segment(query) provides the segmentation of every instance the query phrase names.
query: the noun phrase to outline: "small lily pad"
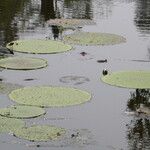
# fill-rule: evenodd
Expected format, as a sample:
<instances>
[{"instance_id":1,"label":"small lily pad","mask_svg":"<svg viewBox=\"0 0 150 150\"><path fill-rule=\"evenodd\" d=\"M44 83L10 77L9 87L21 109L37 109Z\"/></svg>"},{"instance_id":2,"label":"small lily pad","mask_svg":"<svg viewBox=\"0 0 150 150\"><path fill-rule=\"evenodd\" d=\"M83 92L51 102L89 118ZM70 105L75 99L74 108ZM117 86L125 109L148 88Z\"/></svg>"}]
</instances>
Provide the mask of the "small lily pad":
<instances>
[{"instance_id":1,"label":"small lily pad","mask_svg":"<svg viewBox=\"0 0 150 150\"><path fill-rule=\"evenodd\" d=\"M44 141L55 140L59 138L63 135L64 135L66 131L64 130L66 129L58 127L47 125L40 125L42 126L37 126L25 127L21 129L15 130L14 135L17 137L25 139L31 141L39 141L37 142Z\"/></svg>"},{"instance_id":2,"label":"small lily pad","mask_svg":"<svg viewBox=\"0 0 150 150\"><path fill-rule=\"evenodd\" d=\"M9 43L8 43L6 47L9 49L13 50L14 51L27 53L40 54L47 54L56 53L65 52L71 50L72 48L71 46L63 43L63 42L51 40L43 40L31 39L29 40L21 40L13 41Z\"/></svg>"},{"instance_id":3,"label":"small lily pad","mask_svg":"<svg viewBox=\"0 0 150 150\"><path fill-rule=\"evenodd\" d=\"M47 66L47 61L43 59L38 58L22 57L9 57L7 58L1 59L0 62L0 67L8 69L17 70L28 70L39 69Z\"/></svg>"},{"instance_id":4,"label":"small lily pad","mask_svg":"<svg viewBox=\"0 0 150 150\"><path fill-rule=\"evenodd\" d=\"M19 130L21 128L25 126L25 125L24 121L23 121L19 119L12 118L2 117L0 115L0 133L12 132L17 129Z\"/></svg>"},{"instance_id":5,"label":"small lily pad","mask_svg":"<svg viewBox=\"0 0 150 150\"><path fill-rule=\"evenodd\" d=\"M72 44L85 45L110 45L122 43L126 42L126 39L123 37L115 34L105 33L100 33L84 32L76 32L78 33L74 33L69 35L64 36L64 41Z\"/></svg>"},{"instance_id":6,"label":"small lily pad","mask_svg":"<svg viewBox=\"0 0 150 150\"><path fill-rule=\"evenodd\" d=\"M115 72L111 74L106 75L102 77L102 81L108 84L116 86L128 88L141 89L150 89L150 71L122 71L118 72Z\"/></svg>"},{"instance_id":7,"label":"small lily pad","mask_svg":"<svg viewBox=\"0 0 150 150\"><path fill-rule=\"evenodd\" d=\"M88 19L68 19L62 18L60 19L50 19L48 22L49 25L54 25L66 27L79 26L87 25L94 24L94 22L92 20Z\"/></svg>"},{"instance_id":8,"label":"small lily pad","mask_svg":"<svg viewBox=\"0 0 150 150\"><path fill-rule=\"evenodd\" d=\"M88 92L80 90L74 88L60 87L52 87L41 86L37 87L27 87L19 89L12 91L9 95L10 99L11 99L16 102L21 104L37 106L46 107L57 107L66 106L75 105L87 102L88 101L91 99L91 94L88 93Z\"/></svg>"},{"instance_id":9,"label":"small lily pad","mask_svg":"<svg viewBox=\"0 0 150 150\"><path fill-rule=\"evenodd\" d=\"M45 114L45 110L41 108L37 107L29 106L21 106L17 105L19 106L13 106L6 108L1 108L0 111L0 115L5 117L12 118L24 119L37 117L41 115Z\"/></svg>"}]
</instances>

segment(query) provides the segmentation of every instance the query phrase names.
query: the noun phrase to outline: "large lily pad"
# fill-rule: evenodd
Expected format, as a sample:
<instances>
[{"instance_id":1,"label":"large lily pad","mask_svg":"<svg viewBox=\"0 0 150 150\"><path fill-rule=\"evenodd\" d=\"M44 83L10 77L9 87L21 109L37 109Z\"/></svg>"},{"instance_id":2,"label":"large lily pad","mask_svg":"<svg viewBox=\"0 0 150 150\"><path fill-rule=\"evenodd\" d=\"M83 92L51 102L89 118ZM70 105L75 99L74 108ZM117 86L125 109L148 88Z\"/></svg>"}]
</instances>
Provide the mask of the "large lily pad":
<instances>
[{"instance_id":1,"label":"large lily pad","mask_svg":"<svg viewBox=\"0 0 150 150\"><path fill-rule=\"evenodd\" d=\"M66 27L79 26L87 25L94 24L94 22L92 20L88 19L68 19L62 18L60 19L50 19L48 22L49 25L54 25Z\"/></svg>"},{"instance_id":2,"label":"large lily pad","mask_svg":"<svg viewBox=\"0 0 150 150\"><path fill-rule=\"evenodd\" d=\"M43 125L41 126L37 126L25 127L21 129L15 130L14 135L17 137L25 139L31 141L42 141L55 140L60 137L66 132L65 129L58 127L47 125Z\"/></svg>"},{"instance_id":3,"label":"large lily pad","mask_svg":"<svg viewBox=\"0 0 150 150\"><path fill-rule=\"evenodd\" d=\"M43 86L41 87L27 87L19 89L12 91L9 95L10 99L11 99L21 104L37 106L48 107L52 107L67 106L80 104L88 101L91 99L91 95L88 92L79 90L78 89L62 87L49 87Z\"/></svg>"},{"instance_id":4,"label":"large lily pad","mask_svg":"<svg viewBox=\"0 0 150 150\"><path fill-rule=\"evenodd\" d=\"M150 71L121 71L119 72L115 72L102 77L102 81L103 81L108 84L116 86L128 88L143 89L150 89Z\"/></svg>"},{"instance_id":5,"label":"large lily pad","mask_svg":"<svg viewBox=\"0 0 150 150\"><path fill-rule=\"evenodd\" d=\"M13 106L6 108L1 108L0 111L0 115L5 117L12 118L24 119L37 117L41 115L45 114L45 110L41 108L37 107L29 106L21 106L17 105L19 106Z\"/></svg>"},{"instance_id":6,"label":"large lily pad","mask_svg":"<svg viewBox=\"0 0 150 150\"><path fill-rule=\"evenodd\" d=\"M74 33L69 35L64 36L64 41L69 43L83 45L110 45L122 43L126 41L127 40L123 37L115 34L105 33L100 33L84 32L76 32L78 33Z\"/></svg>"},{"instance_id":7,"label":"large lily pad","mask_svg":"<svg viewBox=\"0 0 150 150\"><path fill-rule=\"evenodd\" d=\"M65 52L71 50L72 48L71 46L63 43L63 42L51 40L43 40L31 39L29 40L21 40L13 41L9 43L8 43L6 47L9 49L13 50L14 51L28 53L39 54L43 54L56 53Z\"/></svg>"},{"instance_id":8,"label":"large lily pad","mask_svg":"<svg viewBox=\"0 0 150 150\"><path fill-rule=\"evenodd\" d=\"M21 119L16 119L12 118L2 117L0 115L0 133L13 132L14 130L19 129L25 126L25 125L24 121L20 120Z\"/></svg>"},{"instance_id":9,"label":"large lily pad","mask_svg":"<svg viewBox=\"0 0 150 150\"><path fill-rule=\"evenodd\" d=\"M9 57L7 58L1 59L0 62L0 67L8 69L17 70L29 70L42 68L47 66L47 61L43 59L38 58L22 57Z\"/></svg>"}]
</instances>

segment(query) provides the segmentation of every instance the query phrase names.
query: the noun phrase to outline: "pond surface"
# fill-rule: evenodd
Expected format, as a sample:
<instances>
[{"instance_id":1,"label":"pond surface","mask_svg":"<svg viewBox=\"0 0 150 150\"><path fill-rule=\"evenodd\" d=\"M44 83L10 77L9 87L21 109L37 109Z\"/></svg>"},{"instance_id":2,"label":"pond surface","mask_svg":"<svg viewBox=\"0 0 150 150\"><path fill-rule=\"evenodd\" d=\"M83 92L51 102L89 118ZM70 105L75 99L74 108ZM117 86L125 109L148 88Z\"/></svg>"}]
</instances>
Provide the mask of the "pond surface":
<instances>
[{"instance_id":1,"label":"pond surface","mask_svg":"<svg viewBox=\"0 0 150 150\"><path fill-rule=\"evenodd\" d=\"M8 86L16 87L40 85L47 85L73 87L84 90L92 93L92 101L81 105L61 108L51 108L47 109L47 114L38 118L27 120L27 124L50 124L63 127L73 132L79 130L83 134L78 141L67 139L63 141L42 143L38 144L33 142L29 142L9 135L0 135L0 141L1 149L26 150L34 149L49 150L77 150L81 149L86 150L150 150L150 122L148 117L131 115L125 112L129 110L134 111L139 105L139 99L144 99L145 104L149 104L149 90L139 90L120 88L107 85L100 80L102 74L102 70L106 68L110 72L125 70L149 70L150 62L150 0L52 0L6 0L4 1L0 0L0 46L4 46L10 41L18 39L51 39L58 38L61 40L63 35L75 32L71 29L60 32L56 26L49 26L46 20L57 18L91 19L96 23L92 25L87 25L77 30L92 32L103 32L112 33L124 36L127 40L126 43L110 46L74 46L74 50L65 53L41 55L24 54L15 52L14 56L31 56L43 58L48 61L48 67L39 70L25 71L1 70L0 76L3 87L9 90ZM14 103L8 99L8 93L0 90L1 98L0 107L8 106ZM98 63L97 61L103 59L107 59L107 63ZM81 55L82 52L86 52L87 55ZM64 77L69 80L63 81Z\"/></svg>"}]
</instances>

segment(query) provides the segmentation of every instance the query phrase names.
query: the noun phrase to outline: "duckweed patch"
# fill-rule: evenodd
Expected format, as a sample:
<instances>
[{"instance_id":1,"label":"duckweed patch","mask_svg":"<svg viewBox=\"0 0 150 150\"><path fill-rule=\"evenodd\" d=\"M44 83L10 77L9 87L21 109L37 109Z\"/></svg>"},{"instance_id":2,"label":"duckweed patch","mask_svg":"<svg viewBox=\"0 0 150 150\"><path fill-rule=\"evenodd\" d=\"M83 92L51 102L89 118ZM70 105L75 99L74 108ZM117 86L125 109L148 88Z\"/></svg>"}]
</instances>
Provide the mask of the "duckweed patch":
<instances>
[{"instance_id":1,"label":"duckweed patch","mask_svg":"<svg viewBox=\"0 0 150 150\"><path fill-rule=\"evenodd\" d=\"M69 35L64 36L64 41L69 43L81 45L110 45L122 43L126 42L126 39L123 37L115 34L105 33L100 33L84 32L76 32L78 33L74 33Z\"/></svg>"},{"instance_id":2,"label":"duckweed patch","mask_svg":"<svg viewBox=\"0 0 150 150\"><path fill-rule=\"evenodd\" d=\"M23 121L19 119L9 118L0 116L0 133L3 133L12 132L17 129L18 130L20 130L23 126L24 128L25 124L24 121Z\"/></svg>"},{"instance_id":3,"label":"duckweed patch","mask_svg":"<svg viewBox=\"0 0 150 150\"><path fill-rule=\"evenodd\" d=\"M40 125L42 126L37 126L25 127L21 129L15 130L14 135L17 137L25 139L30 141L34 141L32 142L37 141L37 142L44 141L55 140L59 138L63 135L64 135L66 131L64 130L66 129L58 127L47 125Z\"/></svg>"},{"instance_id":4,"label":"duckweed patch","mask_svg":"<svg viewBox=\"0 0 150 150\"><path fill-rule=\"evenodd\" d=\"M128 88L141 89L150 89L150 71L121 71L119 72L115 72L111 74L106 75L101 78L103 82L104 82L111 85L116 86Z\"/></svg>"},{"instance_id":5,"label":"duckweed patch","mask_svg":"<svg viewBox=\"0 0 150 150\"><path fill-rule=\"evenodd\" d=\"M48 22L49 25L54 25L66 27L76 26L80 26L94 24L94 22L92 20L88 19L67 19L63 18L61 19L50 19Z\"/></svg>"},{"instance_id":6,"label":"duckweed patch","mask_svg":"<svg viewBox=\"0 0 150 150\"><path fill-rule=\"evenodd\" d=\"M12 43L14 44L12 46L9 42L6 46L7 48L12 50L14 51L27 53L40 54L47 54L56 53L65 52L71 50L72 48L71 46L63 43L63 42L51 40L43 40L32 39L28 40L19 40L11 42Z\"/></svg>"},{"instance_id":7,"label":"duckweed patch","mask_svg":"<svg viewBox=\"0 0 150 150\"><path fill-rule=\"evenodd\" d=\"M6 117L13 118L24 119L37 117L46 113L44 109L38 107L28 106L21 106L17 105L19 106L13 106L6 108L1 108L0 111L0 115Z\"/></svg>"},{"instance_id":8,"label":"duckweed patch","mask_svg":"<svg viewBox=\"0 0 150 150\"><path fill-rule=\"evenodd\" d=\"M37 87L27 87L19 89L12 91L9 95L10 99L11 99L16 102L21 104L37 106L48 107L57 107L66 106L75 105L87 102L88 101L91 99L91 94L88 93L88 92L80 90L74 88L60 87L52 87L41 86Z\"/></svg>"},{"instance_id":9,"label":"duckweed patch","mask_svg":"<svg viewBox=\"0 0 150 150\"><path fill-rule=\"evenodd\" d=\"M0 62L0 67L8 69L17 70L26 70L39 69L47 66L47 61L43 59L38 58L22 57L9 57L7 58L1 59Z\"/></svg>"}]
</instances>

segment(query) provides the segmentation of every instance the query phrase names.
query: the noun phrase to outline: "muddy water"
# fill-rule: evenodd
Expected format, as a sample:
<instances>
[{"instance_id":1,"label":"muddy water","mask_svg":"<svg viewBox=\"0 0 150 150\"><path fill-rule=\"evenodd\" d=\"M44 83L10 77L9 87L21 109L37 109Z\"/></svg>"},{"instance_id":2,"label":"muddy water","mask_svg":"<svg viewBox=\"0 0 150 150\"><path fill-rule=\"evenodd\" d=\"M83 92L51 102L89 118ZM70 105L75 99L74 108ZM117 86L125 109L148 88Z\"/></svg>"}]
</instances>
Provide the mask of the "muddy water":
<instances>
[{"instance_id":1,"label":"muddy water","mask_svg":"<svg viewBox=\"0 0 150 150\"><path fill-rule=\"evenodd\" d=\"M67 128L69 132L66 138L61 141L56 142L40 143L40 147L36 148L37 143L28 142L9 135L0 135L0 141L1 149L27 150L32 149L39 149L44 150L48 149L55 150L74 150L78 149L89 150L131 150L140 149L145 150L150 149L150 127L149 118L126 114L125 111L128 109L132 111L133 109L128 101L135 100L135 106L138 102L134 99L138 99L137 91L131 89L127 89L110 86L103 83L100 79L104 67L110 72L122 70L149 70L150 60L150 2L147 0L91 0L53 0L55 1L41 0L9 0L0 2L0 44L4 47L6 43L16 39L53 39L55 35L61 40L61 34L56 28L48 26L46 21L53 18L73 18L92 19L97 24L84 26L80 31L99 32L105 32L118 34L126 37L127 43L110 46L74 46L75 50L65 53L49 55L34 55L35 57L39 57L47 59L49 64L47 68L31 71L16 71L2 70L0 76L3 80L2 83L18 84L21 86L46 85L59 86L66 86L73 87L89 91L92 95L92 100L88 103L77 106L57 109L56 108L48 109L46 116L27 121L27 124L51 124ZM61 78L65 76L85 77L87 79L81 84L75 84L75 81L61 82ZM7 93L1 92L0 108L8 105L13 104L8 98ZM80 130L81 136L78 140L71 139L71 133ZM96 63L101 59L107 59L108 63ZM64 35L75 31L69 30L62 33ZM15 53L15 55L33 56L25 54ZM84 51L88 54L85 56L79 54ZM146 93L140 90L141 93ZM146 98L149 99L149 94Z\"/></svg>"}]
</instances>

